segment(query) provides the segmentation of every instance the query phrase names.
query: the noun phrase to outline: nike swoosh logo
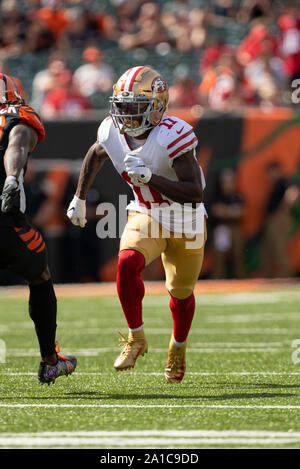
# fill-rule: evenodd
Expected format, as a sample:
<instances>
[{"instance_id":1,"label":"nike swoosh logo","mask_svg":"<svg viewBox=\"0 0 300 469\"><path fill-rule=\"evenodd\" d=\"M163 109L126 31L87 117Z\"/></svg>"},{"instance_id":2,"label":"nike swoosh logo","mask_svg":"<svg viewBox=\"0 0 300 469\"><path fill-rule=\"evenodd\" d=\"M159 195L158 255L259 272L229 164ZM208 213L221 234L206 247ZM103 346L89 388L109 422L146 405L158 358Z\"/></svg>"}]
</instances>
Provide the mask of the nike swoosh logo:
<instances>
[{"instance_id":1,"label":"nike swoosh logo","mask_svg":"<svg viewBox=\"0 0 300 469\"><path fill-rule=\"evenodd\" d=\"M181 131L176 131L178 135L179 134L182 132L182 131L184 127L184 126L179 130Z\"/></svg>"}]
</instances>

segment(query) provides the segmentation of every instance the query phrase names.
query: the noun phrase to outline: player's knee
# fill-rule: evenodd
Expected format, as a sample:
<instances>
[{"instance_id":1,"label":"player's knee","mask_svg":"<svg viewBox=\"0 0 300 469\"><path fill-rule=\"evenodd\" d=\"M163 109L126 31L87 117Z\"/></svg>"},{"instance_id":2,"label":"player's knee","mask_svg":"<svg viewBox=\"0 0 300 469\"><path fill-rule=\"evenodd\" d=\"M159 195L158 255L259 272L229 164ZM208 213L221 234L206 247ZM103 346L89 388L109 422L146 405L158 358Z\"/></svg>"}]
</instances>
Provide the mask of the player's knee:
<instances>
[{"instance_id":1,"label":"player's knee","mask_svg":"<svg viewBox=\"0 0 300 469\"><path fill-rule=\"evenodd\" d=\"M125 276L138 275L143 269L145 265L145 259L143 255L139 251L131 250L121 250L119 254L118 269L118 276Z\"/></svg>"},{"instance_id":2,"label":"player's knee","mask_svg":"<svg viewBox=\"0 0 300 469\"><path fill-rule=\"evenodd\" d=\"M44 271L43 271L41 275L36 278L36 279L29 281L29 285L37 285L39 284L44 283L51 279L51 276L50 271L48 265Z\"/></svg>"},{"instance_id":3,"label":"player's knee","mask_svg":"<svg viewBox=\"0 0 300 469\"><path fill-rule=\"evenodd\" d=\"M179 287L175 288L169 287L171 288L168 288L169 293L173 296L172 297L183 300L191 296L193 292L193 289L191 288L183 288Z\"/></svg>"}]
</instances>

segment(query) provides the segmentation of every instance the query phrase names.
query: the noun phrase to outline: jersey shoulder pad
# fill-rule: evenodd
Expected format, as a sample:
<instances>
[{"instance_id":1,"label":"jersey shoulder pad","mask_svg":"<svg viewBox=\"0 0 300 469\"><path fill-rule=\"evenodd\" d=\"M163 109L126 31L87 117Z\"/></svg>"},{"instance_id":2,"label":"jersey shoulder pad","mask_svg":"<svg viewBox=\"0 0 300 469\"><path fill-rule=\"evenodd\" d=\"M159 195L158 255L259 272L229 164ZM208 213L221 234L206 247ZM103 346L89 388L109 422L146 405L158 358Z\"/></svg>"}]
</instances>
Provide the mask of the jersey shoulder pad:
<instances>
[{"instance_id":1,"label":"jersey shoulder pad","mask_svg":"<svg viewBox=\"0 0 300 469\"><path fill-rule=\"evenodd\" d=\"M159 125L159 131L157 139L159 144L165 148L170 159L173 159L193 149L197 146L198 141L192 126L183 120L176 117L171 116L165 116L162 120Z\"/></svg>"},{"instance_id":2,"label":"jersey shoulder pad","mask_svg":"<svg viewBox=\"0 0 300 469\"><path fill-rule=\"evenodd\" d=\"M45 131L43 123L40 117L34 110L34 109L29 106L23 106L19 107L19 115L21 119L21 122L26 124L30 126L36 130L38 135L38 140L39 142L45 139Z\"/></svg>"},{"instance_id":3,"label":"jersey shoulder pad","mask_svg":"<svg viewBox=\"0 0 300 469\"><path fill-rule=\"evenodd\" d=\"M114 125L111 117L109 116L103 120L98 129L97 134L97 141L101 144L105 143L109 137L110 132L112 127L114 127Z\"/></svg>"}]
</instances>

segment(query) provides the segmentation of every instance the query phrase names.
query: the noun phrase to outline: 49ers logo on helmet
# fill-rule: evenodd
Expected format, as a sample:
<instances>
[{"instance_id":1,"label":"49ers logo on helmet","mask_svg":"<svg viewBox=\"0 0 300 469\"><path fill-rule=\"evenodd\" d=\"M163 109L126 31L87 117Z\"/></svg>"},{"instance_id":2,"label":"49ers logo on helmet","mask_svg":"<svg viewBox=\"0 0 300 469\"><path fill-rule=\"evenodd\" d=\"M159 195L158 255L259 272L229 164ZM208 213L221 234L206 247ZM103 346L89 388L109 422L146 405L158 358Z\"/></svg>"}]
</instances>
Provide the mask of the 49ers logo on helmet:
<instances>
[{"instance_id":1,"label":"49ers logo on helmet","mask_svg":"<svg viewBox=\"0 0 300 469\"><path fill-rule=\"evenodd\" d=\"M167 84L165 80L161 77L156 77L158 78L155 78L152 84L152 87L155 92L160 93L164 92L167 88Z\"/></svg>"}]
</instances>

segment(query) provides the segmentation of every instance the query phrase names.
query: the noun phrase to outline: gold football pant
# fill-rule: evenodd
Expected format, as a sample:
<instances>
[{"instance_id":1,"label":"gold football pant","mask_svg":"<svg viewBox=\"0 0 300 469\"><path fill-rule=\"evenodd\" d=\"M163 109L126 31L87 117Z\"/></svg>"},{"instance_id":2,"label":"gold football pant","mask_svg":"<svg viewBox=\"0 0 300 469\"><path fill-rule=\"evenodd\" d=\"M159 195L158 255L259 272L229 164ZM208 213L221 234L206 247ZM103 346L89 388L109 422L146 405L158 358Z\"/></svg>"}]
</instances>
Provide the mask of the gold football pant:
<instances>
[{"instance_id":1,"label":"gold football pant","mask_svg":"<svg viewBox=\"0 0 300 469\"><path fill-rule=\"evenodd\" d=\"M144 255L145 259L145 265L149 264L157 258L161 256L165 272L166 280L165 284L167 289L175 298L182 299L189 297L192 293L196 282L200 273L203 261L204 249L206 238L206 226L203 234L199 234L190 239L184 235L180 238L174 234L163 229L161 225L154 220L149 216L143 213L131 212L129 215L128 220L120 241L120 250L124 250L129 249L138 251Z\"/></svg>"}]
</instances>

